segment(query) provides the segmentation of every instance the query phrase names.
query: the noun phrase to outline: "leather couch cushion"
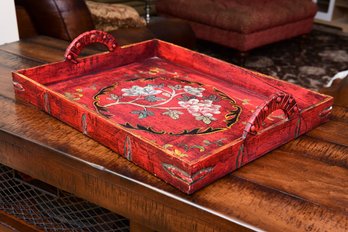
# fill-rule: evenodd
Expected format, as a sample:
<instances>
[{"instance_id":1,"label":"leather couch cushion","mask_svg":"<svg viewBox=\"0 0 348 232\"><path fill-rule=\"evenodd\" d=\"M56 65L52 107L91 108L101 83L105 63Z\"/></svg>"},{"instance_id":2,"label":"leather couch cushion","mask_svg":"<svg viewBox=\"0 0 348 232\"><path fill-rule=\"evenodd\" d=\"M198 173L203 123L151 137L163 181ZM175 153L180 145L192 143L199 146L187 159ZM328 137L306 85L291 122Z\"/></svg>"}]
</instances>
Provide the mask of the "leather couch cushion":
<instances>
[{"instance_id":1,"label":"leather couch cushion","mask_svg":"<svg viewBox=\"0 0 348 232\"><path fill-rule=\"evenodd\" d=\"M18 28L19 36L22 39L31 37L37 35L37 33L35 27L34 27L31 19L24 7L21 5L16 5L16 15Z\"/></svg>"},{"instance_id":2,"label":"leather couch cushion","mask_svg":"<svg viewBox=\"0 0 348 232\"><path fill-rule=\"evenodd\" d=\"M122 4L116 4L100 3L92 1L85 1L91 13L93 21L97 30L108 31L115 30L121 28L130 28L145 27L146 25L145 20L139 16L138 12L133 8L129 6Z\"/></svg>"},{"instance_id":3,"label":"leather couch cushion","mask_svg":"<svg viewBox=\"0 0 348 232\"><path fill-rule=\"evenodd\" d=\"M39 34L47 35L53 37L71 41L80 34L86 31L94 29L94 25L89 11L84 1L85 0L24 0L25 7L32 19L35 27Z\"/></svg>"},{"instance_id":4,"label":"leather couch cushion","mask_svg":"<svg viewBox=\"0 0 348 232\"><path fill-rule=\"evenodd\" d=\"M245 34L254 32L300 20L314 16L317 10L317 6L310 0L224 0L200 0L198 4L197 1L181 0L161 0L156 3L157 12L168 15L211 26L226 30L240 32Z\"/></svg>"}]
</instances>

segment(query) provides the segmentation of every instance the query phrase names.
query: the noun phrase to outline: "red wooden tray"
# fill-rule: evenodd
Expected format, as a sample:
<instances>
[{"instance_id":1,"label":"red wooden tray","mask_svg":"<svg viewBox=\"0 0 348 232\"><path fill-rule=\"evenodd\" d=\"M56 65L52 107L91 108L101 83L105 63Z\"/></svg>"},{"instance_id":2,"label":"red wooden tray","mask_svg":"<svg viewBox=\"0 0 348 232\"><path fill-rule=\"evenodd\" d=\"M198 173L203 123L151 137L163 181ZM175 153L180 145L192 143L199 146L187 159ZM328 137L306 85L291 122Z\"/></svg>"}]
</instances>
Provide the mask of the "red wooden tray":
<instances>
[{"instance_id":1,"label":"red wooden tray","mask_svg":"<svg viewBox=\"0 0 348 232\"><path fill-rule=\"evenodd\" d=\"M244 69L199 53L195 52L158 40L152 40L124 47L117 47L116 42L111 35L98 31L91 31L78 36L67 49L64 61L17 71L13 73L14 88L18 96L103 144L143 168L183 191L187 193L192 193L217 179L310 130L314 127L327 120L333 102L332 98L277 79ZM76 58L85 45L96 42L106 45L110 51L80 59Z\"/></svg>"}]
</instances>

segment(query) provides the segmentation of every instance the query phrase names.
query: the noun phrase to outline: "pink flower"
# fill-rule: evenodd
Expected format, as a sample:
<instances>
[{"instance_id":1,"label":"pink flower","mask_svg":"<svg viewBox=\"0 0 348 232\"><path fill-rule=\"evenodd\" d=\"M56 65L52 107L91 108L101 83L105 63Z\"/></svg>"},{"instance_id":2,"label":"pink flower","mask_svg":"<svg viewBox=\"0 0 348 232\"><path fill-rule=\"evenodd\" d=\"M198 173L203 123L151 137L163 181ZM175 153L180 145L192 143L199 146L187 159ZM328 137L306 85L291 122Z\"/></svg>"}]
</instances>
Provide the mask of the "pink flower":
<instances>
[{"instance_id":1,"label":"pink flower","mask_svg":"<svg viewBox=\"0 0 348 232\"><path fill-rule=\"evenodd\" d=\"M213 114L219 114L221 113L219 110L221 106L219 105L214 105L211 100L205 100L191 99L188 101L179 101L178 104L182 107L188 110L188 112L192 115L196 117L202 116L210 118L214 120L213 118Z\"/></svg>"}]
</instances>

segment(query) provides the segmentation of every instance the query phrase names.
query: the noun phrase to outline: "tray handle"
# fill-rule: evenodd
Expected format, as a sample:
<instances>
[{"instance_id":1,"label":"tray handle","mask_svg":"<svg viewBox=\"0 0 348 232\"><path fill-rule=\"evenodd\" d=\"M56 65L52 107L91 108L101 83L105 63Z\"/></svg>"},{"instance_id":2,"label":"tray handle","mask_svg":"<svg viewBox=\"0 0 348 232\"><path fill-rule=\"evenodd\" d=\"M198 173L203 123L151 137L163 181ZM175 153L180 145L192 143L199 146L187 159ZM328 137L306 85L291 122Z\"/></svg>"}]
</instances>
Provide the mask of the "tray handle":
<instances>
[{"instance_id":1,"label":"tray handle","mask_svg":"<svg viewBox=\"0 0 348 232\"><path fill-rule=\"evenodd\" d=\"M69 61L74 63L78 63L77 58L83 48L90 44L96 43L100 43L106 46L110 52L114 51L117 46L117 43L114 37L110 34L102 31L96 30L90 30L92 31L88 31L81 34L73 40L66 50L65 54L64 56L66 61Z\"/></svg>"},{"instance_id":2,"label":"tray handle","mask_svg":"<svg viewBox=\"0 0 348 232\"><path fill-rule=\"evenodd\" d=\"M243 136L244 140L248 134L256 134L262 126L262 124L267 117L273 112L279 109L283 111L289 120L298 115L300 111L296 101L292 95L283 92L279 92L271 96L269 100L266 101L262 104L257 107L254 113L250 118L245 127Z\"/></svg>"}]
</instances>

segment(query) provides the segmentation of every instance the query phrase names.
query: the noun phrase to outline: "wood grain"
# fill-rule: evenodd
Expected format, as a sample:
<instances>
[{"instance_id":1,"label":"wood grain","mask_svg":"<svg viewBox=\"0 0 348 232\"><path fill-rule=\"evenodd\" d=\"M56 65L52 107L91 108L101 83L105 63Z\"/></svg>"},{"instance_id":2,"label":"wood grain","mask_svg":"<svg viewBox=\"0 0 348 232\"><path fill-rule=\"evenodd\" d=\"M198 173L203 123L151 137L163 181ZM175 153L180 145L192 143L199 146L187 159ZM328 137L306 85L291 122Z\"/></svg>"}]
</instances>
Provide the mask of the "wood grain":
<instances>
[{"instance_id":1,"label":"wood grain","mask_svg":"<svg viewBox=\"0 0 348 232\"><path fill-rule=\"evenodd\" d=\"M339 121L341 122L348 123L348 111L347 107L343 107L336 105L335 106L333 109L332 116L331 114L331 119L335 121Z\"/></svg>"},{"instance_id":2,"label":"wood grain","mask_svg":"<svg viewBox=\"0 0 348 232\"><path fill-rule=\"evenodd\" d=\"M322 88L321 91L322 92L329 95L334 97L335 104L339 106L345 106L345 108L348 104L348 76L344 77L346 78L340 79L336 79L333 83L331 87L327 88Z\"/></svg>"},{"instance_id":3,"label":"wood grain","mask_svg":"<svg viewBox=\"0 0 348 232\"><path fill-rule=\"evenodd\" d=\"M25 58L25 57L29 58L38 62L54 62L59 60L63 60L64 55L64 51L61 50L54 47L48 47L43 45L32 43L26 41L24 42L17 42L11 43L6 46L4 46L0 49L9 53L15 54L19 54L20 56Z\"/></svg>"},{"instance_id":4,"label":"wood grain","mask_svg":"<svg viewBox=\"0 0 348 232\"><path fill-rule=\"evenodd\" d=\"M167 195L162 195L160 191L147 188L146 186L137 184L134 180L125 178L110 171L105 167L90 163L82 162L64 153L36 144L7 133L0 131L0 141L2 145L0 151L0 162L8 166L15 166L17 170L25 172L34 177L40 177L40 179L48 183L53 183L58 187L64 190L69 191L83 198L91 201L131 219L148 226L161 231L225 231L232 228L238 229L238 231L247 230L234 224L235 219L223 220L207 210L200 210L192 206L187 206L183 203L183 199L176 201ZM143 177L143 183L156 183L158 179L145 173L142 169L135 167L130 167ZM163 186L169 190L178 191L167 185ZM159 200L164 202L158 205ZM1 156L1 154L9 154L6 156ZM164 184L160 181L159 185Z\"/></svg>"},{"instance_id":5,"label":"wood grain","mask_svg":"<svg viewBox=\"0 0 348 232\"><path fill-rule=\"evenodd\" d=\"M280 151L274 151L269 155L261 158L254 162L253 165L248 166L236 172L235 175L244 179L251 180L255 183L285 192L316 204L325 206L329 208L343 211L348 213L348 181L347 183L348 170L344 168L335 166L330 166L325 163L305 157L299 158L292 153Z\"/></svg>"},{"instance_id":6,"label":"wood grain","mask_svg":"<svg viewBox=\"0 0 348 232\"><path fill-rule=\"evenodd\" d=\"M315 160L321 161L330 165L337 166L347 169L348 167L348 147L344 146L333 143L328 142L324 140L315 138L305 135L301 137L286 144L279 149L285 151L295 154L299 154L299 156L303 156Z\"/></svg>"},{"instance_id":7,"label":"wood grain","mask_svg":"<svg viewBox=\"0 0 348 232\"><path fill-rule=\"evenodd\" d=\"M40 230L32 226L21 220L10 215L5 212L0 210L0 231L3 232L18 232L22 231L29 232L38 232L42 230Z\"/></svg>"},{"instance_id":8,"label":"wood grain","mask_svg":"<svg viewBox=\"0 0 348 232\"><path fill-rule=\"evenodd\" d=\"M346 127L347 123L332 120L318 127L307 133L307 135L316 138L324 140L334 144L345 146L348 146L348 130L344 130L345 126Z\"/></svg>"},{"instance_id":9,"label":"wood grain","mask_svg":"<svg viewBox=\"0 0 348 232\"><path fill-rule=\"evenodd\" d=\"M26 40L26 42L36 44L41 45L45 47L49 46L49 47L57 49L65 52L67 48L67 42L62 40L58 40L51 37L45 36L40 36L38 37L30 38ZM92 55L102 51L107 51L107 49L103 46L96 46L93 44L90 45L84 48L80 54L81 57L89 55ZM65 58L61 57L60 59L62 60Z\"/></svg>"},{"instance_id":10,"label":"wood grain","mask_svg":"<svg viewBox=\"0 0 348 232\"><path fill-rule=\"evenodd\" d=\"M130 231L135 232L155 232L152 230L147 228L143 225L140 224L133 221L131 221L130 224Z\"/></svg>"},{"instance_id":11,"label":"wood grain","mask_svg":"<svg viewBox=\"0 0 348 232\"><path fill-rule=\"evenodd\" d=\"M0 222L0 231L5 232L12 232L19 231L9 226L2 222Z\"/></svg>"},{"instance_id":12,"label":"wood grain","mask_svg":"<svg viewBox=\"0 0 348 232\"><path fill-rule=\"evenodd\" d=\"M310 132L217 181L192 195L185 195L96 142L35 108L15 99L13 94L10 71L19 67L24 68L47 62L61 60L67 43L44 37L38 37L29 41L0 46L0 162L48 183L63 189L129 218L154 230L162 231L240 231L248 228L275 231L348 231L348 175L347 171L348 155L348 115L347 106L334 107L330 122L316 128Z\"/></svg>"},{"instance_id":13,"label":"wood grain","mask_svg":"<svg viewBox=\"0 0 348 232\"><path fill-rule=\"evenodd\" d=\"M30 67L42 64L42 62L40 62L33 60L24 58L10 53L2 50L0 50L0 78L0 86L1 96L9 97L10 98L14 98L14 91L12 85L12 79L8 77L11 75L11 72L16 70Z\"/></svg>"}]
</instances>

